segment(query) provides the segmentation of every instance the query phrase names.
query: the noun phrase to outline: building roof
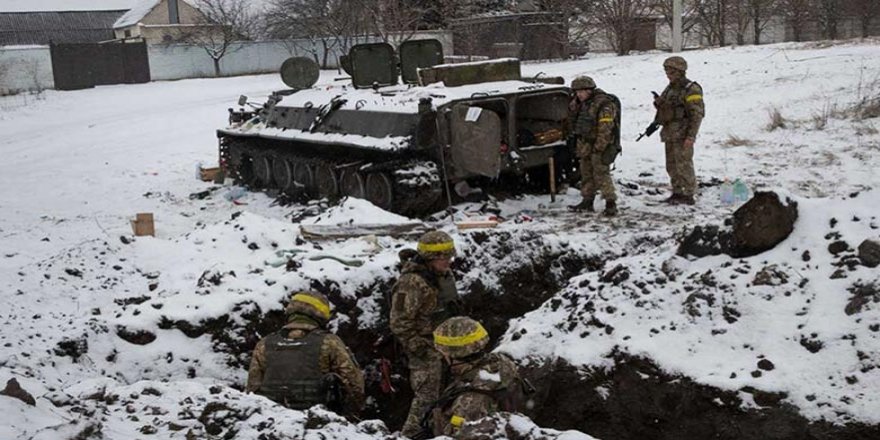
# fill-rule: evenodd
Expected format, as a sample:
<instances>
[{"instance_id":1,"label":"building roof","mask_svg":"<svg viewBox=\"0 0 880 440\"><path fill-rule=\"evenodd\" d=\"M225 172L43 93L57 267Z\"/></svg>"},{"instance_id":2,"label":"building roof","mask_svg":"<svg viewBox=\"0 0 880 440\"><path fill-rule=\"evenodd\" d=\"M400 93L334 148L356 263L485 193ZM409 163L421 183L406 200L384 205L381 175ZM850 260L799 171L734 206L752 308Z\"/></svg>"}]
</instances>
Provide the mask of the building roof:
<instances>
[{"instance_id":1,"label":"building roof","mask_svg":"<svg viewBox=\"0 0 880 440\"><path fill-rule=\"evenodd\" d=\"M0 13L55 12L92 11L124 11L129 9L139 0L2 0L0 3Z\"/></svg>"},{"instance_id":2,"label":"building roof","mask_svg":"<svg viewBox=\"0 0 880 440\"><path fill-rule=\"evenodd\" d=\"M79 11L12 13L0 13L0 46L7 45L24 45L33 44L44 45L50 42L61 43L74 43L95 42L113 39L114 35L112 25L124 12L124 10L108 11Z\"/></svg>"}]
</instances>

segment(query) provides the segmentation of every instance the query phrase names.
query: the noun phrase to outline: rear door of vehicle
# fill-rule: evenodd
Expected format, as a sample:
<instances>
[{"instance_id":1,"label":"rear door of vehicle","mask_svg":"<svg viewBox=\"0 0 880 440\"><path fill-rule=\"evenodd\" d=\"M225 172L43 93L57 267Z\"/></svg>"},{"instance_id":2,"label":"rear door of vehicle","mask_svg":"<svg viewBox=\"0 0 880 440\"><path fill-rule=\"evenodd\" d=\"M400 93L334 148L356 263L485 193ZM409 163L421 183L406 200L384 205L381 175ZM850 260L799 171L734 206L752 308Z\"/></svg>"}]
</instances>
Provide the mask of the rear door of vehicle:
<instances>
[{"instance_id":1,"label":"rear door of vehicle","mask_svg":"<svg viewBox=\"0 0 880 440\"><path fill-rule=\"evenodd\" d=\"M451 158L457 168L473 174L494 178L498 176L501 170L502 160L499 148L501 143L502 127L502 120L496 112L468 103L454 104L450 115L451 145Z\"/></svg>"}]
</instances>

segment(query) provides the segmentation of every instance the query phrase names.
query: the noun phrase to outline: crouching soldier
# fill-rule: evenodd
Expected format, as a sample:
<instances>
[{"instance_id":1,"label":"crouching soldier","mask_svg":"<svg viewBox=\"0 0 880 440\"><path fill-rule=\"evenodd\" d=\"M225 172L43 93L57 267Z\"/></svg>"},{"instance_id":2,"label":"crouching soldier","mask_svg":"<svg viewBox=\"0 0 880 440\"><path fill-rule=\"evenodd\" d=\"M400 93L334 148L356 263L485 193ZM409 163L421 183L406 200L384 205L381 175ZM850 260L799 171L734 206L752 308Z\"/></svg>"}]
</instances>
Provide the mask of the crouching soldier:
<instances>
[{"instance_id":1,"label":"crouching soldier","mask_svg":"<svg viewBox=\"0 0 880 440\"><path fill-rule=\"evenodd\" d=\"M304 410L320 403L334 411L355 414L362 409L364 402L364 383L363 374L354 357L339 337L324 330L331 316L329 300L323 295L315 292L300 292L293 295L286 309L288 323L279 331L263 338L256 346L250 365L246 388L248 391L263 395L280 404L292 409Z\"/></svg>"},{"instance_id":2,"label":"crouching soldier","mask_svg":"<svg viewBox=\"0 0 880 440\"><path fill-rule=\"evenodd\" d=\"M434 332L434 345L449 366L451 381L435 404L430 414L426 415L425 422L430 415L434 435L455 436L465 422L472 421L491 415L499 411L515 411L522 391L522 382L518 376L517 367L511 359L503 354L485 352L490 338L481 323L467 317L454 317L443 322Z\"/></svg>"}]
</instances>

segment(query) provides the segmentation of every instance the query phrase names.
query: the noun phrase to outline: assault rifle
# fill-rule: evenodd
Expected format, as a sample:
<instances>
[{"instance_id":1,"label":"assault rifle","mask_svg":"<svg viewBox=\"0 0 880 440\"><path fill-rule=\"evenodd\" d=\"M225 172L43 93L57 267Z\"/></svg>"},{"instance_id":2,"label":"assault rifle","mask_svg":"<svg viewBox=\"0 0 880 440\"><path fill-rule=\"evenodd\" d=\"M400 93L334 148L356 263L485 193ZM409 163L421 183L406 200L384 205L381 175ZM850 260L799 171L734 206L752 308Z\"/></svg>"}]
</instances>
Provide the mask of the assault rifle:
<instances>
[{"instance_id":1,"label":"assault rifle","mask_svg":"<svg viewBox=\"0 0 880 440\"><path fill-rule=\"evenodd\" d=\"M650 137L654 133L660 128L660 124L654 120L645 130L645 131L640 134L636 140L636 142L640 141L644 137ZM658 98L661 96L656 92L652 90L652 94L654 98L655 106Z\"/></svg>"},{"instance_id":2,"label":"assault rifle","mask_svg":"<svg viewBox=\"0 0 880 440\"><path fill-rule=\"evenodd\" d=\"M660 124L655 121L650 124L649 125L645 130L644 132L640 134L636 140L636 142L640 141L643 137L649 137L653 134L660 128Z\"/></svg>"}]
</instances>

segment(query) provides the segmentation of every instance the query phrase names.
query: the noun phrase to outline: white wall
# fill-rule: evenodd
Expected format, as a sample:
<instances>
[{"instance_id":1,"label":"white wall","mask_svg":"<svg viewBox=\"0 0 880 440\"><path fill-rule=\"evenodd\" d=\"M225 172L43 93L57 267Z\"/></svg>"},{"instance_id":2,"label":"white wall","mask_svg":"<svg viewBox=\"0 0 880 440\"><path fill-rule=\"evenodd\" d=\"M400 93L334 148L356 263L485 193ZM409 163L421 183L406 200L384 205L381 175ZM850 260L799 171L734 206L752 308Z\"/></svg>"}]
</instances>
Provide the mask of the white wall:
<instances>
[{"instance_id":1,"label":"white wall","mask_svg":"<svg viewBox=\"0 0 880 440\"><path fill-rule=\"evenodd\" d=\"M50 89L55 87L52 73L50 52L48 46L8 46L0 48L0 94L5 94L29 90Z\"/></svg>"}]
</instances>

